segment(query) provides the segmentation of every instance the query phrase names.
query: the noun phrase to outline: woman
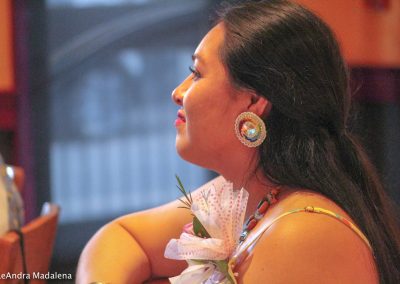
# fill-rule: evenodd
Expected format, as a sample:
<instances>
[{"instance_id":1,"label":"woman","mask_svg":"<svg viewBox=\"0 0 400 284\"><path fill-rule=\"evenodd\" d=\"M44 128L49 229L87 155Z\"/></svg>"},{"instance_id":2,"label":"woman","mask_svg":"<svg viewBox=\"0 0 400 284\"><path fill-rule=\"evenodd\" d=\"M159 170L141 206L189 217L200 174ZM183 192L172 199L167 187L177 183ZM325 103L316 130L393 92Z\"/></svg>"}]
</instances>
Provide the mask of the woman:
<instances>
[{"instance_id":1,"label":"woman","mask_svg":"<svg viewBox=\"0 0 400 284\"><path fill-rule=\"evenodd\" d=\"M256 211L258 202L271 192L278 192L276 203L270 206L256 226L245 233L249 239L260 236L256 244L250 248L248 257L235 267L238 283L356 283L399 283L399 228L386 195L372 166L348 129L350 102L347 71L332 32L315 15L298 5L285 0L253 1L226 8L221 14L218 22L203 39L194 53L192 72L172 93L173 101L182 108L178 111L176 147L179 154L185 160L218 172L221 176L211 182L217 187L229 180L235 189L243 187L249 192L246 219ZM123 217L105 226L90 241L82 254L77 276L79 283L98 281L114 283L140 283L147 280L178 275L185 267L185 262L163 258L165 247L169 240L179 236L183 225L191 221L190 212L180 209L178 201L161 207ZM304 207L321 209L339 215L346 219L332 218L324 214L311 214L307 209L274 221L283 214Z\"/></svg>"}]
</instances>

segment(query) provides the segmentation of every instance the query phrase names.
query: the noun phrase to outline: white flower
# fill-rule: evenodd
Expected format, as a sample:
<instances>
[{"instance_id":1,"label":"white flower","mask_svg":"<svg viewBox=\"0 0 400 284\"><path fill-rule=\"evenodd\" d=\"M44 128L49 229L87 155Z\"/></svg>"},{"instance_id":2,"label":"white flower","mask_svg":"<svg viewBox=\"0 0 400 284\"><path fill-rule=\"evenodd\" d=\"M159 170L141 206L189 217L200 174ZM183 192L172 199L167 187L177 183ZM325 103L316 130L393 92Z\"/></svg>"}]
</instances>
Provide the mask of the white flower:
<instances>
[{"instance_id":1,"label":"white flower","mask_svg":"<svg viewBox=\"0 0 400 284\"><path fill-rule=\"evenodd\" d=\"M201 260L210 261L200 264L195 264L189 261L189 267L178 276L170 279L172 283L180 284L189 283L223 283L221 279L221 274L217 269L215 264L211 261L222 260L227 260L233 253L238 245L244 219L248 197L247 191L243 189L235 191L231 183L227 182L217 189L213 184L210 188L205 189L193 198L191 210L209 234L211 238L202 238L185 232L181 234L180 239L172 239L168 244L165 251L165 257L173 259L186 260Z\"/></svg>"}]
</instances>

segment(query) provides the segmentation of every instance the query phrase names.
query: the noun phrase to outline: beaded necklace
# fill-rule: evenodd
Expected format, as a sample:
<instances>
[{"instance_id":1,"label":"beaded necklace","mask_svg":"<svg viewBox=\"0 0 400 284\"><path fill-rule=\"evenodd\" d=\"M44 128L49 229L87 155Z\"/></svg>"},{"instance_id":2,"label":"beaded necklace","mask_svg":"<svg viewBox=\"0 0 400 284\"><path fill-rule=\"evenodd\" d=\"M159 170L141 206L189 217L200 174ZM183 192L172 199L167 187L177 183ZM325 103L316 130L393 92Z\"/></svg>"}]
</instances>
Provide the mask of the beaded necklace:
<instances>
[{"instance_id":1,"label":"beaded necklace","mask_svg":"<svg viewBox=\"0 0 400 284\"><path fill-rule=\"evenodd\" d=\"M239 244L243 243L243 242L247 237L250 232L264 216L270 206L271 205L277 202L277 196L279 195L280 191L279 189L272 189L271 191L267 193L267 195L263 198L261 200L257 206L255 213L248 218L243 227L243 229L239 239Z\"/></svg>"}]
</instances>

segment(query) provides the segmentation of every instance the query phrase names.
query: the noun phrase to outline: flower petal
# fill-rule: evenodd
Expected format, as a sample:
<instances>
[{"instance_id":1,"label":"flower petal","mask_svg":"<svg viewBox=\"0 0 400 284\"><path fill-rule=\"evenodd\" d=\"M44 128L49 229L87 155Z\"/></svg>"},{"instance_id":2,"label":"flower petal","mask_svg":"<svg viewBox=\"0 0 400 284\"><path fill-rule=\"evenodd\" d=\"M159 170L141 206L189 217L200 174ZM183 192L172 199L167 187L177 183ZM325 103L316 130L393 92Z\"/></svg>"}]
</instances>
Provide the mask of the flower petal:
<instances>
[{"instance_id":1,"label":"flower petal","mask_svg":"<svg viewBox=\"0 0 400 284\"><path fill-rule=\"evenodd\" d=\"M212 238L208 238L206 239L191 235L192 234L182 233L179 239L172 239L167 245L164 255L166 258L182 260L184 259L207 260L223 260L229 257L229 252L225 250L226 246L223 240Z\"/></svg>"},{"instance_id":2,"label":"flower petal","mask_svg":"<svg viewBox=\"0 0 400 284\"><path fill-rule=\"evenodd\" d=\"M191 209L194 214L212 237L223 240L225 245L225 250L231 254L237 245L238 243L244 220L248 197L247 191L242 188L241 190L234 190L232 183L226 182L218 189L213 185L201 192L201 194L197 195L193 201Z\"/></svg>"}]
</instances>

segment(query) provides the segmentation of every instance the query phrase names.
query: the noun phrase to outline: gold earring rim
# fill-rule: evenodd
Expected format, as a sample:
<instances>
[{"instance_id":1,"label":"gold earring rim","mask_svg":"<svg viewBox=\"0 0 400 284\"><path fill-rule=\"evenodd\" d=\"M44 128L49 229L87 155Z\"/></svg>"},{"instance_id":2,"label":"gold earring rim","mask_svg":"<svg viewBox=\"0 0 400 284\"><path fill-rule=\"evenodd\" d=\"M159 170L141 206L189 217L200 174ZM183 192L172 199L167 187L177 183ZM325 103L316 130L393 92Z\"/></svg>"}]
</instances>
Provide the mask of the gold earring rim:
<instances>
[{"instance_id":1,"label":"gold earring rim","mask_svg":"<svg viewBox=\"0 0 400 284\"><path fill-rule=\"evenodd\" d=\"M236 136L242 144L246 145L245 146L253 148L253 147L257 147L263 143L266 137L267 132L266 131L266 127L264 122L259 116L252 112L241 112L243 113L239 114L235 121L235 132ZM239 128L240 122L244 119L249 119L254 122L255 119L256 123L254 124L260 125L260 132L261 132L259 137L256 141L252 142L243 137L240 132L241 132Z\"/></svg>"}]
</instances>

